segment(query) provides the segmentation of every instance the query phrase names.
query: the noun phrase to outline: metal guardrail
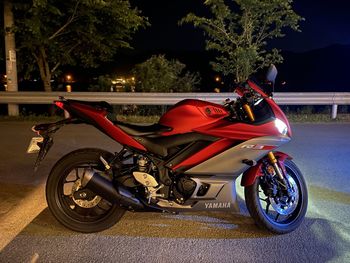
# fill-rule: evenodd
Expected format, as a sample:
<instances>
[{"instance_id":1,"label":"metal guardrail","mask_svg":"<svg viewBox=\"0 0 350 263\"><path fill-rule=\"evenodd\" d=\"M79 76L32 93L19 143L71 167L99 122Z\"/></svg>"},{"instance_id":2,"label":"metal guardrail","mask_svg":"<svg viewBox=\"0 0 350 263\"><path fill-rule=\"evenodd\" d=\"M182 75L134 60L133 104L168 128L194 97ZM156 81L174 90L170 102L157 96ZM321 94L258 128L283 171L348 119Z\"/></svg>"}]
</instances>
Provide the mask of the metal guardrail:
<instances>
[{"instance_id":1,"label":"metal guardrail","mask_svg":"<svg viewBox=\"0 0 350 263\"><path fill-rule=\"evenodd\" d=\"M172 105L184 99L199 99L221 104L227 98L233 99L237 96L233 93L146 93L102 92L71 92L73 93L64 92L0 92L0 103L7 104L50 104L53 100L57 100L59 96L64 96L65 98L92 101L106 101L112 104L125 104L148 105ZM332 105L332 118L336 118L338 105L350 105L350 92L344 92L340 93L334 92L328 92L320 93L275 93L274 96L275 101L280 105Z\"/></svg>"}]
</instances>

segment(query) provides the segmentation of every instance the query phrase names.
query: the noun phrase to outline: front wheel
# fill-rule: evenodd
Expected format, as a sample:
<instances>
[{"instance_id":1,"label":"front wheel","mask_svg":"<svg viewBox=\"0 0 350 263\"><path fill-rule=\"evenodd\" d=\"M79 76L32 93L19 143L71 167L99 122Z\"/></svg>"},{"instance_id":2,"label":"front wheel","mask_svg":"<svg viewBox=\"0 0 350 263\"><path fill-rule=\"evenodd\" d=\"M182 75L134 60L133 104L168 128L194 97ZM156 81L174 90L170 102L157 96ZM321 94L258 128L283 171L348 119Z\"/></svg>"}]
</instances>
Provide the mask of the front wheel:
<instances>
[{"instance_id":1,"label":"front wheel","mask_svg":"<svg viewBox=\"0 0 350 263\"><path fill-rule=\"evenodd\" d=\"M52 169L47 181L46 188L46 197L49 209L58 221L68 228L75 231L87 233L101 231L110 227L120 220L126 211L116 203L114 204L111 203L87 189L84 189L81 184L81 179L86 169L91 169L108 178L108 175L104 174L104 167L100 160L100 156L109 161L113 156L112 154L102 150L96 149L79 149L66 155L59 160Z\"/></svg>"},{"instance_id":2,"label":"front wheel","mask_svg":"<svg viewBox=\"0 0 350 263\"><path fill-rule=\"evenodd\" d=\"M250 214L258 226L278 234L282 234L290 232L296 229L302 222L305 216L307 209L308 195L305 181L302 174L295 164L290 160L285 160L284 163L286 171L286 178L289 184L289 191L284 191L278 181L267 176L258 177L252 185L245 188L245 198L247 207Z\"/></svg>"}]
</instances>

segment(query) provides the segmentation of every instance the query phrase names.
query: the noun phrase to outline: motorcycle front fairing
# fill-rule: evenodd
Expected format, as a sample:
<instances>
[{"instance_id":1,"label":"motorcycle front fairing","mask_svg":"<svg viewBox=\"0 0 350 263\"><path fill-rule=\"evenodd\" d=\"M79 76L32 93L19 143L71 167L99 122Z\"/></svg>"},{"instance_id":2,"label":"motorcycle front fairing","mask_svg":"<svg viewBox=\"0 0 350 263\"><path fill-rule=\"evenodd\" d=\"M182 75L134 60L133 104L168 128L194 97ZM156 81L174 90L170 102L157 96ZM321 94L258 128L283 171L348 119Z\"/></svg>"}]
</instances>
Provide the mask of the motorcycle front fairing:
<instances>
[{"instance_id":1,"label":"motorcycle front fairing","mask_svg":"<svg viewBox=\"0 0 350 263\"><path fill-rule=\"evenodd\" d=\"M204 174L208 173L222 175L234 174L237 176L251 167L242 160L249 160L256 163L269 152L290 141L291 137L291 130L287 118L272 98L267 97L254 83L249 83L258 90L263 97L257 106L258 110L253 109L256 119L254 122L248 121L238 121L227 118L220 119L215 122L193 129L196 132L220 138L219 141L196 153L187 160L173 167L173 170L185 170L189 174ZM214 152L216 153L208 157L208 153ZM222 147L224 145L231 145L227 148Z\"/></svg>"}]
</instances>

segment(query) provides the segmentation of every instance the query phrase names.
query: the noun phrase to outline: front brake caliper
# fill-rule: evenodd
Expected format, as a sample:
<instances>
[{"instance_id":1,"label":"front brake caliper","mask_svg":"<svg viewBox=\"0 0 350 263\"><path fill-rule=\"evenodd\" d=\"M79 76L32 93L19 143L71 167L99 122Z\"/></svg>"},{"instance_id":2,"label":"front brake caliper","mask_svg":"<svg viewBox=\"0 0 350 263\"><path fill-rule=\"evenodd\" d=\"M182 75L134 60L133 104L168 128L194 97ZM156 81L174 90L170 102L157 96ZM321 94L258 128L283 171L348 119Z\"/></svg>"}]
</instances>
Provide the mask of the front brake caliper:
<instances>
[{"instance_id":1,"label":"front brake caliper","mask_svg":"<svg viewBox=\"0 0 350 263\"><path fill-rule=\"evenodd\" d=\"M266 174L264 175L266 176L262 176L260 182L261 187L264 192L265 195L269 197L274 197L276 196L278 191L277 186L277 184L273 181L275 180L272 175Z\"/></svg>"}]
</instances>

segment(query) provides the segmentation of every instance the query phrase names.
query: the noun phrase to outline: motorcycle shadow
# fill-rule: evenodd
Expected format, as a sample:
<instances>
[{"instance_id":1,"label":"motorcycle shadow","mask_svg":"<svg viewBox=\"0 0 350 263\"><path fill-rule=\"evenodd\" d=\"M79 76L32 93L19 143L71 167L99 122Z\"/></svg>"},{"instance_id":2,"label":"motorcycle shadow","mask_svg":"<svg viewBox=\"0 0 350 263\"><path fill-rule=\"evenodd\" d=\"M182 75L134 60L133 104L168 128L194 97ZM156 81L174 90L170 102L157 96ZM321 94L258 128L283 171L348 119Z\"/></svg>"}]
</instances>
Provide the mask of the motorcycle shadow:
<instances>
[{"instance_id":1,"label":"motorcycle shadow","mask_svg":"<svg viewBox=\"0 0 350 263\"><path fill-rule=\"evenodd\" d=\"M176 215L172 214L158 213L126 212L122 219L116 225L111 228L96 234L98 235L115 236L159 237L166 238L226 238L249 238L269 236L272 235L260 229L255 226L253 221L249 216L224 212L195 212L178 214ZM21 232L24 234L46 236L72 236L78 234L66 228L55 219L47 207Z\"/></svg>"},{"instance_id":2,"label":"motorcycle shadow","mask_svg":"<svg viewBox=\"0 0 350 263\"><path fill-rule=\"evenodd\" d=\"M269 237L274 235L257 227L240 201L241 213L237 214L225 212L191 212L174 215L175 214L159 213L126 212L122 219L113 227L95 235L116 236L143 237L179 238L216 239L227 239L256 238ZM78 234L61 225L52 215L47 207L21 232L25 234L45 236L72 236ZM315 220L307 218L300 228L307 229Z\"/></svg>"}]
</instances>

